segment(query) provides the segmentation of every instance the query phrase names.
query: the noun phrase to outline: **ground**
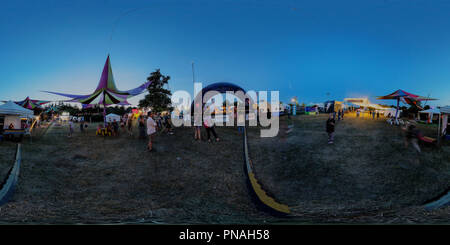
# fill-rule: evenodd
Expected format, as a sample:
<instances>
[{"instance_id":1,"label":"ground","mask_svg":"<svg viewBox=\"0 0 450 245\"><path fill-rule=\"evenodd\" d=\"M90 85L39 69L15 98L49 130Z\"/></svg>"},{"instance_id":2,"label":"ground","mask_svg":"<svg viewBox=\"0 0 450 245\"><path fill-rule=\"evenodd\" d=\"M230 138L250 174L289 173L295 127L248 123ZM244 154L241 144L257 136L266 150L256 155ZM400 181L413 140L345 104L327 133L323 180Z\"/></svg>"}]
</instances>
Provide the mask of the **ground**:
<instances>
[{"instance_id":1,"label":"ground","mask_svg":"<svg viewBox=\"0 0 450 245\"><path fill-rule=\"evenodd\" d=\"M242 135L234 128L216 127L221 142L194 141L192 128L175 128L175 135L159 134L155 141L156 152L146 152L146 140L138 140L136 128L133 137L124 132L118 137L95 137L95 124L90 124L87 132L82 133L76 130L73 137L67 138L67 125L51 127L43 136L45 129L36 130L32 143L26 137L23 142L23 162L17 191L10 202L0 207L0 222L13 223L94 223L139 222L196 224L201 223L288 223L292 224L315 223L442 223L450 220L450 207L428 212L424 210L422 204L441 193L450 186L450 146L447 141L441 148L422 147L422 154L415 153L413 147L405 148L403 140L403 131L398 127L389 125L383 120L348 117L337 123L334 145L328 145L325 130L326 115L305 116L301 115L289 120L282 118L279 136L272 138L260 138L260 128L250 128L248 133L250 153L257 177L267 191L280 202L289 205L293 211L292 217L284 218L274 217L258 209L249 196L243 170ZM1 142L0 147L0 174L6 175L14 159L15 143ZM436 137L437 129L432 126L418 125L426 136ZM287 124L294 124L294 130L286 135Z\"/></svg>"}]
</instances>

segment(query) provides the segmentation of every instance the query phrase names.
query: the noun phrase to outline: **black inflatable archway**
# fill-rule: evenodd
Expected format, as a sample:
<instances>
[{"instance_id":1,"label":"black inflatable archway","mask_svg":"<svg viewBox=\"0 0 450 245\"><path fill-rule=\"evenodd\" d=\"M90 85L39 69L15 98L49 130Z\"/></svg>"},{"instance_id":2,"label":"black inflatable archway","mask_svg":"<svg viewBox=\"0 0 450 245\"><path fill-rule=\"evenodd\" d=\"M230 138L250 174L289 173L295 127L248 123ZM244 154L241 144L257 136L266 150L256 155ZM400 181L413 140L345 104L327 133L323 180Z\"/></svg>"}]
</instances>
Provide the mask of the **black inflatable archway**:
<instances>
[{"instance_id":1,"label":"black inflatable archway","mask_svg":"<svg viewBox=\"0 0 450 245\"><path fill-rule=\"evenodd\" d=\"M202 88L201 93L197 94L193 101L191 105L191 115L194 111L194 104L198 101L200 100L202 104L202 109L204 105L203 98L203 97L207 92L212 91L216 91L222 94L227 92L228 91L234 92L241 91L245 94L246 92L244 89L237 85L232 83L222 82L218 82L220 83L214 83ZM200 105L195 105L198 106Z\"/></svg>"},{"instance_id":2,"label":"black inflatable archway","mask_svg":"<svg viewBox=\"0 0 450 245\"><path fill-rule=\"evenodd\" d=\"M290 208L286 205L280 203L273 198L268 195L261 185L257 179L253 168L253 164L249 155L248 141L247 137L246 128L244 125L243 140L244 166L244 171L248 188L253 201L254 201L259 208L274 215L281 216L287 215L291 213ZM194 109L194 104L199 98L202 102L202 109L204 105L203 101L203 97L207 92L212 91L216 91L223 94L229 91L235 92L242 91L245 95L246 91L244 89L237 85L230 83L220 82L222 83L216 83L209 85L202 89L200 99L200 93L197 95L191 105L191 113Z\"/></svg>"}]
</instances>

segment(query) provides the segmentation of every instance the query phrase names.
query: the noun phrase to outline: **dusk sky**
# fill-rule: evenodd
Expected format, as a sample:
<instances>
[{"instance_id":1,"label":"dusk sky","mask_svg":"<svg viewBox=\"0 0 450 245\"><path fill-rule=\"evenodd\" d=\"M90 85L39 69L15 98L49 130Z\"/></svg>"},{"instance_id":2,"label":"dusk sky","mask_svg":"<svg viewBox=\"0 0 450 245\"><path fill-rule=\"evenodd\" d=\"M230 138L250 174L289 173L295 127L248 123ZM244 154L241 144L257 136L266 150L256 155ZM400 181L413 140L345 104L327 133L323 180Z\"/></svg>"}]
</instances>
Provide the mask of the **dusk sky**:
<instances>
[{"instance_id":1,"label":"dusk sky","mask_svg":"<svg viewBox=\"0 0 450 245\"><path fill-rule=\"evenodd\" d=\"M19 1L3 1L0 5L0 100L21 100L25 98L58 100L66 98L41 92L45 90L75 94L89 94L95 90L107 56L109 53L116 84L120 90L132 89L143 83L150 72L159 68L163 74L171 76L170 89L193 91L191 63L195 63L196 80L206 86L215 82L233 82L247 90L278 90L282 101L287 102L295 95L301 103L322 102L329 99L341 100L346 97L368 96L372 102L393 104L395 101L379 101L374 98L400 89L416 94L440 99L426 104L444 106L450 104L450 1L436 0L308 1L193 1L156 0L152 1ZM144 95L129 100L134 104Z\"/></svg>"}]
</instances>

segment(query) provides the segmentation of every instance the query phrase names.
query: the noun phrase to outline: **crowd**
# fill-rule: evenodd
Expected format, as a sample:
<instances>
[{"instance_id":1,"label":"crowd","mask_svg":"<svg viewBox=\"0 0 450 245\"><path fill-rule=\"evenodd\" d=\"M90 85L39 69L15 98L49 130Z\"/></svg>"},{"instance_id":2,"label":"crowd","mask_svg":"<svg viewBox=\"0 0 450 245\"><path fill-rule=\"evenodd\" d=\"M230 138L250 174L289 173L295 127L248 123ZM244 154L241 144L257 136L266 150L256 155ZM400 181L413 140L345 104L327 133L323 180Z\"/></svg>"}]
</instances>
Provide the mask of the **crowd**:
<instances>
[{"instance_id":1,"label":"crowd","mask_svg":"<svg viewBox=\"0 0 450 245\"><path fill-rule=\"evenodd\" d=\"M171 121L170 114L165 114L149 112L146 115L142 114L137 117L131 114L126 114L119 118L121 120L113 120L104 124L98 124L97 128L96 135L117 137L123 134L127 134L132 138L136 132L133 132L136 124L137 128L137 137L140 139L148 139L147 147L148 151L154 151L153 145L154 139L156 134L166 133L168 135L174 135L174 127ZM203 127L205 128L208 142L211 142L211 138L213 135L216 141L220 140L215 130L213 120L210 116L206 116L203 121ZM195 126L194 140L202 140L201 131L201 126ZM74 130L74 124L73 120L69 120L69 128L68 137L72 137ZM79 121L80 132L84 132L88 126L86 122Z\"/></svg>"}]
</instances>

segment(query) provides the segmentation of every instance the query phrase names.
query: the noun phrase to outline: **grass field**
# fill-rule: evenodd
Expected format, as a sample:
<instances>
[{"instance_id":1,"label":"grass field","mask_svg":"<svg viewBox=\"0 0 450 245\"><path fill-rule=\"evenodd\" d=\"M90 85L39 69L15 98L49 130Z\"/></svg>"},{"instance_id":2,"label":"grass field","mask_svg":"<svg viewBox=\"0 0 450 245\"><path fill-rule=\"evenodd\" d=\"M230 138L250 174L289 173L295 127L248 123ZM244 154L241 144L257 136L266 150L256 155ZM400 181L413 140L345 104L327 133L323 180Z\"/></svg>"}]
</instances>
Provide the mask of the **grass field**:
<instances>
[{"instance_id":1,"label":"grass field","mask_svg":"<svg viewBox=\"0 0 450 245\"><path fill-rule=\"evenodd\" d=\"M422 147L422 154L415 153L413 147L405 148L402 129L389 125L383 120L348 117L337 123L334 145L328 145L325 130L326 115L313 116L298 116L288 123L283 117L279 136L272 138L259 138L259 128L250 128L248 133L250 152L258 178L266 189L281 202L291 206L295 217L283 219L273 217L257 209L249 196L243 171L242 135L234 128L216 128L222 141L213 143L194 141L192 128L176 128L174 135L161 134L156 137L155 144L156 152L146 152L146 141L137 138L137 129L131 137L124 132L118 137L95 137L95 125L89 125L89 131L82 133L77 130L72 138L67 137L67 126L52 126L43 137L37 131L32 143L26 138L23 142L23 161L18 188L12 200L0 208L0 222L75 223L143 222L182 223L293 223L436 223L447 222L450 218L450 209L446 208L426 213L420 205L434 197L450 186L450 147L447 141L441 148ZM3 141L0 145L0 174L5 173L11 166L14 158L15 144ZM418 125L426 136L437 137L435 128L426 125ZM284 130L289 123L294 123L294 130L287 135Z\"/></svg>"}]
</instances>

